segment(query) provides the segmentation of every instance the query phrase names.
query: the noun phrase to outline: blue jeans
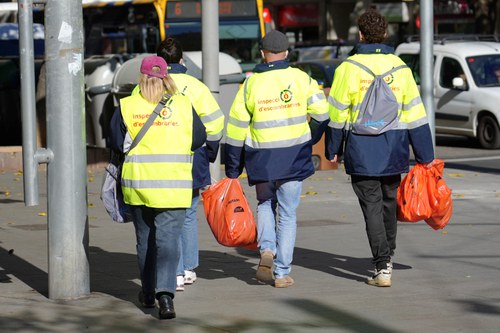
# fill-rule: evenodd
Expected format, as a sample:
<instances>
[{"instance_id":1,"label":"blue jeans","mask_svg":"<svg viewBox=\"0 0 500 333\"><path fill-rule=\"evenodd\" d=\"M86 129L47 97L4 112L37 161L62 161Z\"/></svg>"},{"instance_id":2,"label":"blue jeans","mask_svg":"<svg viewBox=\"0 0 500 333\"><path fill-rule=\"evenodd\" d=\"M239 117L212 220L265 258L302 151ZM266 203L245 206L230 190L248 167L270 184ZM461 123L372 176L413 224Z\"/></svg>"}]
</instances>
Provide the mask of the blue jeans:
<instances>
[{"instance_id":1,"label":"blue jeans","mask_svg":"<svg viewBox=\"0 0 500 333\"><path fill-rule=\"evenodd\" d=\"M258 243L261 252L268 250L272 251L275 255L274 266L274 274L276 278L284 277L290 273L296 236L296 211L299 205L302 188L302 181L276 181L256 184L256 191L258 203L257 212L257 221Z\"/></svg>"},{"instance_id":2,"label":"blue jeans","mask_svg":"<svg viewBox=\"0 0 500 333\"><path fill-rule=\"evenodd\" d=\"M136 242L137 254L142 286L143 291L147 293L155 292L156 294L164 292L170 293L174 296L176 289L176 269L179 258L179 251L178 242L181 234L186 212L186 209L156 209L143 206L132 206L133 221L136 233Z\"/></svg>"},{"instance_id":3,"label":"blue jeans","mask_svg":"<svg viewBox=\"0 0 500 333\"><path fill-rule=\"evenodd\" d=\"M180 256L177 268L177 275L184 275L184 270L194 270L199 264L199 259L198 232L197 209L200 201L199 190L193 190L193 195L191 207L186 210L186 217L182 229L182 233L179 242L179 246Z\"/></svg>"}]
</instances>

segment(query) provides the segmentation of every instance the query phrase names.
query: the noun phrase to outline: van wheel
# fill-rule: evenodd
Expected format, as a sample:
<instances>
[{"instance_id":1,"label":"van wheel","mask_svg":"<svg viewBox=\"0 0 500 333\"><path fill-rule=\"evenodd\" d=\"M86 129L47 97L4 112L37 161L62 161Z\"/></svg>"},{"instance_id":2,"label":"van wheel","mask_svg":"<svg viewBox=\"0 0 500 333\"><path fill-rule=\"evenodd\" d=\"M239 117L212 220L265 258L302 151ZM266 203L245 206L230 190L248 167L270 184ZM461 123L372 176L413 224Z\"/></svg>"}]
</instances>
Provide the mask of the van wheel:
<instances>
[{"instance_id":1,"label":"van wheel","mask_svg":"<svg viewBox=\"0 0 500 333\"><path fill-rule=\"evenodd\" d=\"M498 123L495 118L489 115L485 115L479 119L478 130L477 128L478 133L477 134L480 145L484 148L489 149L493 149L500 148L500 129Z\"/></svg>"}]
</instances>

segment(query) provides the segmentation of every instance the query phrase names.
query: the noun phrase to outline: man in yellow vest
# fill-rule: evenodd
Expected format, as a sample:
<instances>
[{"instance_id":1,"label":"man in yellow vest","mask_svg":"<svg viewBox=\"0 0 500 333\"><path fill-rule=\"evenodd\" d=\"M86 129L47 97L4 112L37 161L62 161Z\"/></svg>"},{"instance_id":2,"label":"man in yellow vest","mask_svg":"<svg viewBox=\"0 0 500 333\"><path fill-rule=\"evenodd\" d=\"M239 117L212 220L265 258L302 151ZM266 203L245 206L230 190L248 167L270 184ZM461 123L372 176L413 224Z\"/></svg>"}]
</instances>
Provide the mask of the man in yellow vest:
<instances>
[{"instance_id":1,"label":"man in yellow vest","mask_svg":"<svg viewBox=\"0 0 500 333\"><path fill-rule=\"evenodd\" d=\"M227 178L237 178L245 167L248 176L249 184L255 185L258 202L257 217L258 244L261 256L256 276L258 280L265 282L274 281L274 287L281 288L292 286L294 282L290 275L296 236L296 213L300 200L302 181L314 173L314 169L311 158L313 145L321 136L328 123L328 116L326 98L316 81L299 69L290 67L287 58L289 44L286 35L276 30L268 33L261 41L261 54L265 62L256 66L251 76L247 78L237 94L230 110L225 147L225 167Z\"/></svg>"},{"instance_id":2,"label":"man in yellow vest","mask_svg":"<svg viewBox=\"0 0 500 333\"><path fill-rule=\"evenodd\" d=\"M327 133L327 158L336 163L343 153L346 173L350 175L353 189L358 198L365 219L366 229L375 267L374 274L366 280L369 285L384 287L391 286L393 265L392 260L396 246L397 220L397 189L400 183L402 173L407 173L409 169L409 147L411 143L417 163L430 164L434 158L432 138L425 109L411 71L400 58L393 54L393 48L383 43L387 36L387 20L374 9L369 9L358 18L360 43L355 49L355 54L347 58L336 70L328 100L331 121ZM394 95L393 102L379 109L379 114L373 110L378 106L373 105L363 113L364 99L374 78L363 66L376 75L381 75L401 67L383 78ZM362 115L373 111L373 121L366 121L368 127L375 128L380 125L381 131L368 134L358 129ZM379 115L390 109L394 109L393 119L388 113L384 119ZM383 103L389 99L379 99L377 103Z\"/></svg>"}]
</instances>

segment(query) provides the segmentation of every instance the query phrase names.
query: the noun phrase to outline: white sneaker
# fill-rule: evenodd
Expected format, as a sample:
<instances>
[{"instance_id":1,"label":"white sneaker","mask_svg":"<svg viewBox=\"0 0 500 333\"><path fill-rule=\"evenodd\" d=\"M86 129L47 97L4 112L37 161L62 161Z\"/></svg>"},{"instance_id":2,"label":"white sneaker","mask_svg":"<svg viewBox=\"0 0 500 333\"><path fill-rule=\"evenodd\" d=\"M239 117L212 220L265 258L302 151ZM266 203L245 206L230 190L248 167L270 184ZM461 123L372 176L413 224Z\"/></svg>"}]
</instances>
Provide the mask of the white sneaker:
<instances>
[{"instance_id":1,"label":"white sneaker","mask_svg":"<svg viewBox=\"0 0 500 333\"><path fill-rule=\"evenodd\" d=\"M387 264L387 271L388 269L391 274L392 274L393 268L393 262L392 257L390 257L390 261Z\"/></svg>"},{"instance_id":2,"label":"white sneaker","mask_svg":"<svg viewBox=\"0 0 500 333\"><path fill-rule=\"evenodd\" d=\"M390 287L391 285L392 272L388 269L383 269L379 270L375 269L374 274L373 276L367 279L366 283L373 286L382 287Z\"/></svg>"},{"instance_id":3,"label":"white sneaker","mask_svg":"<svg viewBox=\"0 0 500 333\"><path fill-rule=\"evenodd\" d=\"M177 282L176 291L183 291L185 290L184 283L184 276L180 275L178 276L177 277Z\"/></svg>"},{"instance_id":4,"label":"white sneaker","mask_svg":"<svg viewBox=\"0 0 500 333\"><path fill-rule=\"evenodd\" d=\"M184 277L184 283L185 285L189 285L195 282L197 278L197 276L195 272L191 270L187 270L183 272L185 273Z\"/></svg>"}]
</instances>

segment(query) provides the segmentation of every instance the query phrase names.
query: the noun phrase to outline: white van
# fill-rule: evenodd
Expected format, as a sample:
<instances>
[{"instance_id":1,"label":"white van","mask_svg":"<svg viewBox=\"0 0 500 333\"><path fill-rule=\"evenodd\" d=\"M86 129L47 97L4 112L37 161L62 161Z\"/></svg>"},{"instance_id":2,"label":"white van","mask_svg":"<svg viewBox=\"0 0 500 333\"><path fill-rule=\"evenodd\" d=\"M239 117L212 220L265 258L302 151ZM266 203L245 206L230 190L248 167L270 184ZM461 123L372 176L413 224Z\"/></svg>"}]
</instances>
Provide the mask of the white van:
<instances>
[{"instance_id":1,"label":"white van","mask_svg":"<svg viewBox=\"0 0 500 333\"><path fill-rule=\"evenodd\" d=\"M434 60L434 72L433 76L435 108L435 123L436 133L460 135L477 138L482 148L493 149L500 148L500 43L474 40L451 40L443 39L435 42L433 46ZM420 42L407 42L399 45L395 53L405 61L412 70L417 83L420 84Z\"/></svg>"}]
</instances>

